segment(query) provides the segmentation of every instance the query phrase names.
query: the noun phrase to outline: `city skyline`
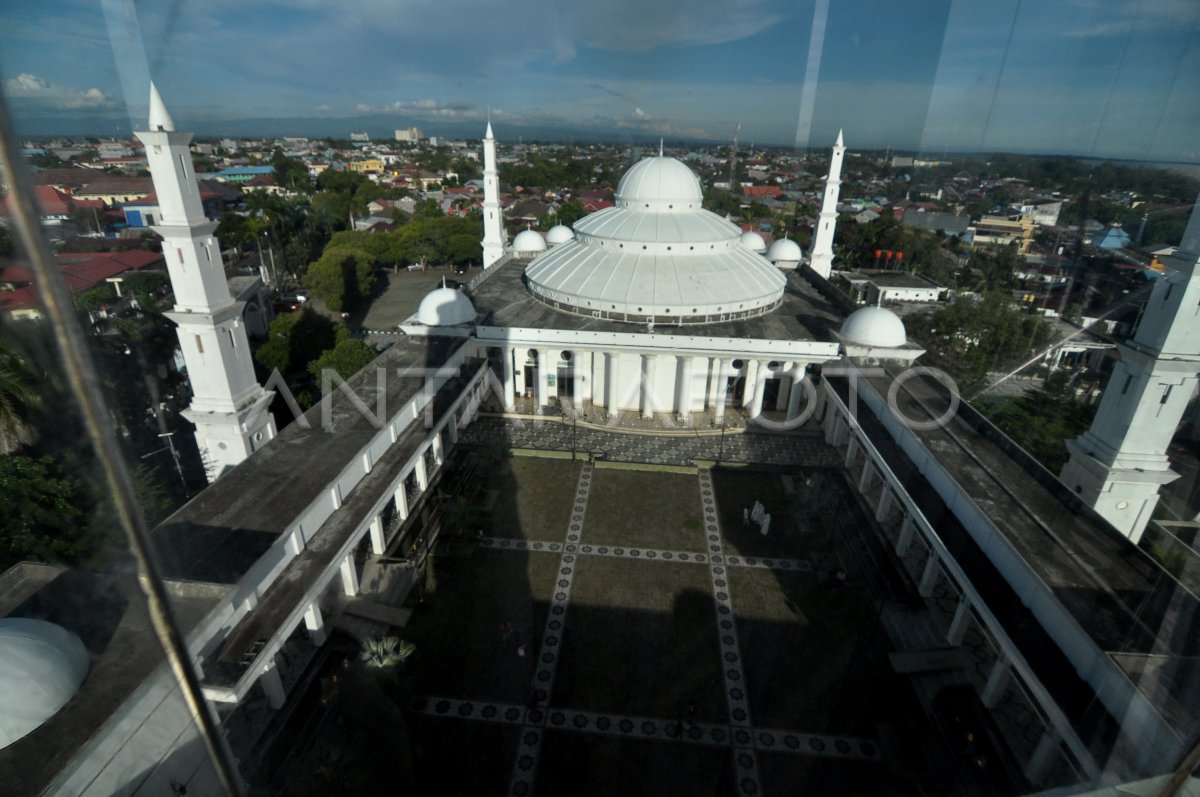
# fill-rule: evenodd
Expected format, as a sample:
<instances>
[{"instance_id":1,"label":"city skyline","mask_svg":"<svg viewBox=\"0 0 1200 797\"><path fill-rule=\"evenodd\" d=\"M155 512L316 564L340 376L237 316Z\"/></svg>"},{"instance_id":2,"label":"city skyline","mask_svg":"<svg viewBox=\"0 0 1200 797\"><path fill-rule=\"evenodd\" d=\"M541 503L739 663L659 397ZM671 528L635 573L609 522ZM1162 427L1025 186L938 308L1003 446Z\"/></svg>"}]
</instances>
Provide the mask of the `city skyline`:
<instances>
[{"instance_id":1,"label":"city skyline","mask_svg":"<svg viewBox=\"0 0 1200 797\"><path fill-rule=\"evenodd\" d=\"M825 0L788 4L766 0L604 4L603 10L565 3L439 4L418 0L397 11L394 4L365 0L334 8L309 0L285 0L253 7L226 1L160 7L121 0L71 0L51 8L23 0L1 12L0 71L18 122L44 126L83 118L136 130L145 118L146 87L152 73L181 126L216 132L241 120L291 120L310 126L343 119L460 132L488 117L515 135L644 139L653 136L720 143L741 123L743 142L823 148L845 127L850 148L919 151L1007 151L1200 163L1200 6L1183 0L1146 0L1133 8L1108 0L1077 0L1048 7L1020 2L984 3L973 0L928 0L914 4L833 4Z\"/></svg>"}]
</instances>

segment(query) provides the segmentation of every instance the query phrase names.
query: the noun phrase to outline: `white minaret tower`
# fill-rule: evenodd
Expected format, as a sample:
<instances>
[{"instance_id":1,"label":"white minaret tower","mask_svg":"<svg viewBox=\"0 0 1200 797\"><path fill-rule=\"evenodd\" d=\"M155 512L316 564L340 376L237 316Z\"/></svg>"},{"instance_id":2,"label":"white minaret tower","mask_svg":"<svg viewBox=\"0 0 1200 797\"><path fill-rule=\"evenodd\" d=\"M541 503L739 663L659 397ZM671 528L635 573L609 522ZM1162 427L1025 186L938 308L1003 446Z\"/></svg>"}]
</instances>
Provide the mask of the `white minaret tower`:
<instances>
[{"instance_id":1,"label":"white minaret tower","mask_svg":"<svg viewBox=\"0 0 1200 797\"><path fill-rule=\"evenodd\" d=\"M263 389L256 381L242 315L244 303L232 300L227 286L219 243L212 235L218 223L208 220L203 212L188 145L193 135L188 132L177 132L156 88L151 84L148 132L135 133L145 149L160 209L160 223L152 228L160 235L176 303L168 317L177 324L177 333L194 395L184 416L196 425L195 434L211 482L272 439L277 434L268 407L274 394Z\"/></svg>"},{"instance_id":2,"label":"white minaret tower","mask_svg":"<svg viewBox=\"0 0 1200 797\"><path fill-rule=\"evenodd\" d=\"M837 206L840 189L840 174L845 150L842 131L840 130L833 148L830 166L810 258L810 267L823 278L828 279L831 273L833 256L832 246L837 217Z\"/></svg>"},{"instance_id":3,"label":"white minaret tower","mask_svg":"<svg viewBox=\"0 0 1200 797\"><path fill-rule=\"evenodd\" d=\"M491 124L489 120L483 141L484 161L484 195L483 212L484 216L483 265L485 269L490 267L503 257L507 238L505 233L501 206L496 159L495 141Z\"/></svg>"},{"instance_id":4,"label":"white minaret tower","mask_svg":"<svg viewBox=\"0 0 1200 797\"><path fill-rule=\"evenodd\" d=\"M1200 366L1200 202L1194 208L1179 249L1164 262L1165 270L1154 286L1133 338L1118 347L1119 359L1106 388L1092 426L1084 435L1067 443L1071 456L1060 479L1135 543L1140 539L1158 500L1159 487L1177 478L1165 454L1197 385Z\"/></svg>"}]
</instances>

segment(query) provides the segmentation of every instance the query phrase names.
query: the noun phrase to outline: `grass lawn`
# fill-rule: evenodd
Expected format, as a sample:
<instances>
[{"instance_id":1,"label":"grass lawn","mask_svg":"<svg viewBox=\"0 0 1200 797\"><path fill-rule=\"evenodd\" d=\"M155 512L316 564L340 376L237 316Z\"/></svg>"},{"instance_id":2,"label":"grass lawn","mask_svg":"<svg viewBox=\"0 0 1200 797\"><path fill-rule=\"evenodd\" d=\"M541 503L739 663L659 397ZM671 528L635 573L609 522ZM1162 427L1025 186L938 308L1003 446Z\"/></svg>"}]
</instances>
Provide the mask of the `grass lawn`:
<instances>
[{"instance_id":1,"label":"grass lawn","mask_svg":"<svg viewBox=\"0 0 1200 797\"><path fill-rule=\"evenodd\" d=\"M730 749L617 738L606 736L550 731L544 739L539 768L538 793L548 795L585 795L589 797L643 795L650 797L677 795L704 797L734 795L733 776Z\"/></svg>"},{"instance_id":2,"label":"grass lawn","mask_svg":"<svg viewBox=\"0 0 1200 797\"><path fill-rule=\"evenodd\" d=\"M597 469L593 479L583 537L585 543L703 552L706 547L702 530L700 497L697 476L691 475L608 469Z\"/></svg>"},{"instance_id":3,"label":"grass lawn","mask_svg":"<svg viewBox=\"0 0 1200 797\"><path fill-rule=\"evenodd\" d=\"M488 523L488 533L497 537L560 542L564 539L576 488L583 464L566 460L526 457L504 459L488 478L487 490L497 490L497 498Z\"/></svg>"},{"instance_id":4,"label":"grass lawn","mask_svg":"<svg viewBox=\"0 0 1200 797\"><path fill-rule=\"evenodd\" d=\"M562 654L555 685L553 705L587 710L671 718L686 712L689 702L695 702L701 721L727 722L727 714L721 677L714 605L706 567L580 557L571 599Z\"/></svg>"},{"instance_id":5,"label":"grass lawn","mask_svg":"<svg viewBox=\"0 0 1200 797\"><path fill-rule=\"evenodd\" d=\"M906 687L890 677L885 636L881 631L873 636L875 611L864 591L818 583L812 576L753 569L730 569L730 579L753 718L756 725L821 733L875 735L874 723L889 713L889 692L905 693ZM800 612L799 616L785 603L785 595Z\"/></svg>"},{"instance_id":6,"label":"grass lawn","mask_svg":"<svg viewBox=\"0 0 1200 797\"><path fill-rule=\"evenodd\" d=\"M827 534L799 534L788 520L788 515L792 510L792 498L785 490L780 473L745 469L732 470L718 469L713 472L713 477L726 554L771 558L805 558L810 552L829 550ZM757 524L752 521L748 526L743 524L743 507L752 507L756 500L761 502L772 517L771 527L767 536L762 535ZM841 489L840 482L835 478L829 478L831 488ZM804 474L792 474L794 480L801 478Z\"/></svg>"},{"instance_id":7,"label":"grass lawn","mask_svg":"<svg viewBox=\"0 0 1200 797\"><path fill-rule=\"evenodd\" d=\"M424 606L415 611L403 635L418 647L407 665L415 680L416 694L490 700L525 704L534 668L534 656L518 658L514 644L502 642L501 625L511 621L522 642L535 644L543 632L551 590L558 567L558 554L477 550L472 558L430 557L429 589Z\"/></svg>"},{"instance_id":8,"label":"grass lawn","mask_svg":"<svg viewBox=\"0 0 1200 797\"><path fill-rule=\"evenodd\" d=\"M413 752L418 795L507 795L520 731L519 727L485 722L465 721L435 717L411 715ZM388 751L378 750L378 754L386 756Z\"/></svg>"}]
</instances>

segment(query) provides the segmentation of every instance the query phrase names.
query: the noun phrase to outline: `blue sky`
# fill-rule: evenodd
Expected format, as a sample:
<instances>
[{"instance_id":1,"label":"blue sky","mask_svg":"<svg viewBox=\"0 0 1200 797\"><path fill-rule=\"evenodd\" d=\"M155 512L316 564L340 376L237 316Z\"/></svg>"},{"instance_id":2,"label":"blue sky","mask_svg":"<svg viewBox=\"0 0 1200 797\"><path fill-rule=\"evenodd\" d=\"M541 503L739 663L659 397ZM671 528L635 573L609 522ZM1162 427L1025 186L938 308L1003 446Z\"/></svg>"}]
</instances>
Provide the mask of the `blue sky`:
<instances>
[{"instance_id":1,"label":"blue sky","mask_svg":"<svg viewBox=\"0 0 1200 797\"><path fill-rule=\"evenodd\" d=\"M483 120L491 107L498 132L570 126L612 133L726 140L740 121L743 141L825 147L843 127L849 147L894 147L934 155L957 150L1005 150L1200 162L1200 2L1193 0L747 0L284 0L179 2L118 0L11 0L0 7L0 73L17 116L89 116L143 119L145 84L152 72L178 122L215 131L221 120L264 117L351 117L369 113L411 118L433 133L441 125Z\"/></svg>"}]
</instances>

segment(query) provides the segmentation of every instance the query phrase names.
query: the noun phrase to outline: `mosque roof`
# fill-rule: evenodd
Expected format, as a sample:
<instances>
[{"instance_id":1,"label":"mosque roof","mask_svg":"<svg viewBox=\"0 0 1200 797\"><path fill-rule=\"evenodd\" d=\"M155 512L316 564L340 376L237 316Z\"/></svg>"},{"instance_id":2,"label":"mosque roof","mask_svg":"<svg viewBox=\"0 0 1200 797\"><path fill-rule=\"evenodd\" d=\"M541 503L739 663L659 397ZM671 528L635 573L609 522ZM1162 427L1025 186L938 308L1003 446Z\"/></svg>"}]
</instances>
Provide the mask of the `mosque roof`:
<instances>
[{"instance_id":1,"label":"mosque roof","mask_svg":"<svg viewBox=\"0 0 1200 797\"><path fill-rule=\"evenodd\" d=\"M615 206L585 217L574 224L575 237L532 261L526 271L529 290L542 302L560 310L586 316L635 323L695 324L724 322L760 315L776 308L782 299L785 280L769 262L740 242L741 231L734 224L702 208L703 194L698 178L683 162L662 155L641 160L624 175L617 187Z\"/></svg>"},{"instance_id":2,"label":"mosque roof","mask_svg":"<svg viewBox=\"0 0 1200 797\"><path fill-rule=\"evenodd\" d=\"M840 331L841 336L851 342L868 346L894 348L904 346L907 342L906 331L902 321L893 311L877 306L868 306L857 310L847 318Z\"/></svg>"}]
</instances>

